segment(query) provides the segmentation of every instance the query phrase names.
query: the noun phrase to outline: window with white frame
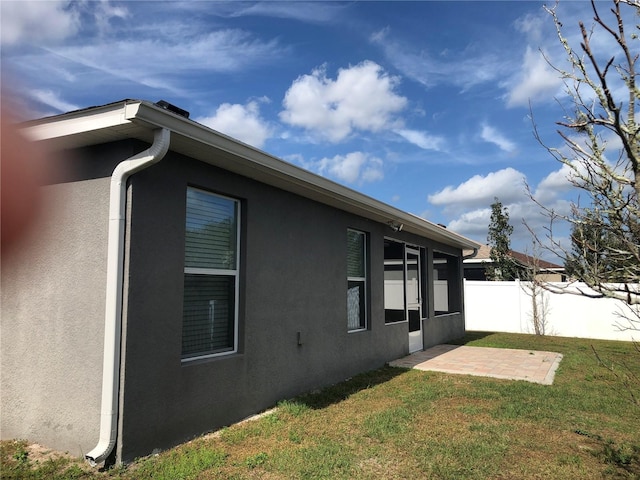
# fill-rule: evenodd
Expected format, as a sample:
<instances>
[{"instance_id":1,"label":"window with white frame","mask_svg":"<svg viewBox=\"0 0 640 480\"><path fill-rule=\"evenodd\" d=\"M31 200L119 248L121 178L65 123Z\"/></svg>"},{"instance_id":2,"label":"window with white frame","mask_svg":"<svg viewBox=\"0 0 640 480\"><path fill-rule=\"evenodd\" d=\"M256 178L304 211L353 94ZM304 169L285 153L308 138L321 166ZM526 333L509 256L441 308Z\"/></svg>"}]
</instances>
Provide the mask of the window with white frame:
<instances>
[{"instance_id":1,"label":"window with white frame","mask_svg":"<svg viewBox=\"0 0 640 480\"><path fill-rule=\"evenodd\" d=\"M367 251L367 238L366 233L349 229L347 234L347 322L349 331L363 330L367 328L367 267L366 263Z\"/></svg>"},{"instance_id":2,"label":"window with white frame","mask_svg":"<svg viewBox=\"0 0 640 480\"><path fill-rule=\"evenodd\" d=\"M182 342L182 361L237 352L238 325L239 243L239 201L190 187L187 191L184 284Z\"/></svg>"}]
</instances>

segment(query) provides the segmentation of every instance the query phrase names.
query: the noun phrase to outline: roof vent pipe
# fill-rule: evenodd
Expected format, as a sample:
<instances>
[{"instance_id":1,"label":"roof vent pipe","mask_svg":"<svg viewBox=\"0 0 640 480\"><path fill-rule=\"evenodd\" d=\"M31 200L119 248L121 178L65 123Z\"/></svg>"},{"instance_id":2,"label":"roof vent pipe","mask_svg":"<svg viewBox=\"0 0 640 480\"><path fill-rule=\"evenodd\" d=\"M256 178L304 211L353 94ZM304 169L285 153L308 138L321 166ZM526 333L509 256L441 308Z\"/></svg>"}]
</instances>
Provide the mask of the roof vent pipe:
<instances>
[{"instance_id":1,"label":"roof vent pipe","mask_svg":"<svg viewBox=\"0 0 640 480\"><path fill-rule=\"evenodd\" d=\"M121 335L122 293L124 262L124 246L127 179L133 174L159 162L167 153L170 141L170 131L165 128L154 130L153 144L146 150L119 163L114 170L111 179L109 212L105 320L100 434L98 443L94 449L87 453L85 457L93 467L102 462L109 456L115 446L117 431Z\"/></svg>"},{"instance_id":2,"label":"roof vent pipe","mask_svg":"<svg viewBox=\"0 0 640 480\"><path fill-rule=\"evenodd\" d=\"M186 118L189 118L190 114L189 112L174 105L166 101L162 100L158 101L155 105L156 105L178 115L182 116Z\"/></svg>"}]
</instances>

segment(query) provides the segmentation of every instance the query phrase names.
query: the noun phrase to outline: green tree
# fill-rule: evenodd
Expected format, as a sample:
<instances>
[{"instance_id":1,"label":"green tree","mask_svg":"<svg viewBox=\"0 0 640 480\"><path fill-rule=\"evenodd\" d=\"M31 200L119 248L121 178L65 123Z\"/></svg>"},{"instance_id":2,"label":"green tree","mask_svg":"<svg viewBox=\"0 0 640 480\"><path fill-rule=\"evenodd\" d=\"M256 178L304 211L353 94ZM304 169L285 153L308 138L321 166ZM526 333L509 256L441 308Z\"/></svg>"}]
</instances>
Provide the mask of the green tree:
<instances>
[{"instance_id":1,"label":"green tree","mask_svg":"<svg viewBox=\"0 0 640 480\"><path fill-rule=\"evenodd\" d=\"M498 198L494 198L494 202L491 206L491 214L487 240L490 250L490 255L491 263L486 263L485 268L486 276L488 280L497 281L510 281L515 279L517 275L517 268L510 254L511 249L510 244L510 237L513 232L513 226L510 225L508 209L500 202Z\"/></svg>"}]
</instances>

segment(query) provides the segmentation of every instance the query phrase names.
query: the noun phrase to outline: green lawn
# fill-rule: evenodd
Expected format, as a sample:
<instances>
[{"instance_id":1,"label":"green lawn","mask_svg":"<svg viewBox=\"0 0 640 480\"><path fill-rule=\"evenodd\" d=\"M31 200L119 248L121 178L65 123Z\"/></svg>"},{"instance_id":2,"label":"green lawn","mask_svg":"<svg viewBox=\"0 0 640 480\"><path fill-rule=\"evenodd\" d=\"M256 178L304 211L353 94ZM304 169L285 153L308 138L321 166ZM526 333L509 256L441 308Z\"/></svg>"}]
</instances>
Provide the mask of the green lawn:
<instances>
[{"instance_id":1,"label":"green lawn","mask_svg":"<svg viewBox=\"0 0 640 480\"><path fill-rule=\"evenodd\" d=\"M231 427L150 458L142 459L127 467L99 473L91 470L80 461L58 460L36 461L30 457L25 442L2 442L2 478L213 479L412 479L553 479L640 478L640 406L632 401L631 392L637 395L640 372L640 355L631 343L597 341L525 335L470 333L462 342L470 345L560 351L564 356L552 387L524 382L406 370L387 367L363 374L320 392L281 402L274 412L259 419ZM594 350L603 361L614 371L600 364Z\"/></svg>"}]
</instances>

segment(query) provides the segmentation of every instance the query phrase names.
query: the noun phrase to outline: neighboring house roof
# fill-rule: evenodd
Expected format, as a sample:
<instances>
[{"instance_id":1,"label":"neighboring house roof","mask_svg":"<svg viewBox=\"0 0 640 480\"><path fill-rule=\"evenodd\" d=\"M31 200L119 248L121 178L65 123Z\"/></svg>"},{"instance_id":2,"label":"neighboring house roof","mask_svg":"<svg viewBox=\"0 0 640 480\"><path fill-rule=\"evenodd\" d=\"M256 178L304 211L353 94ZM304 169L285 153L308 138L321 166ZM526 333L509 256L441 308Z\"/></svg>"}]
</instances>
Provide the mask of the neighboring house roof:
<instances>
[{"instance_id":1,"label":"neighboring house roof","mask_svg":"<svg viewBox=\"0 0 640 480\"><path fill-rule=\"evenodd\" d=\"M536 259L533 257L517 251L511 250L509 252L509 256L523 266L531 265L535 261L537 261L539 269L552 271L564 271L564 267L560 265L540 259ZM482 245L478 250L477 255L472 258L463 260L465 264L491 262L490 253L491 255L491 247L488 245Z\"/></svg>"},{"instance_id":2,"label":"neighboring house roof","mask_svg":"<svg viewBox=\"0 0 640 480\"><path fill-rule=\"evenodd\" d=\"M381 223L393 223L397 228L400 224L404 231L424 236L454 247L473 250L480 247L478 243L419 217L386 204L247 145L153 103L139 100L124 100L114 103L75 111L26 123L22 127L25 134L32 140L45 141L54 148L61 149L77 148L131 138L152 143L154 129L166 128L171 131L170 149L174 151L238 174Z\"/></svg>"},{"instance_id":3,"label":"neighboring house roof","mask_svg":"<svg viewBox=\"0 0 640 480\"><path fill-rule=\"evenodd\" d=\"M476 254L476 255L471 258L465 259L463 263L481 263L485 262L490 261L490 247L487 245L481 245ZM472 252L464 252L466 255Z\"/></svg>"}]
</instances>

